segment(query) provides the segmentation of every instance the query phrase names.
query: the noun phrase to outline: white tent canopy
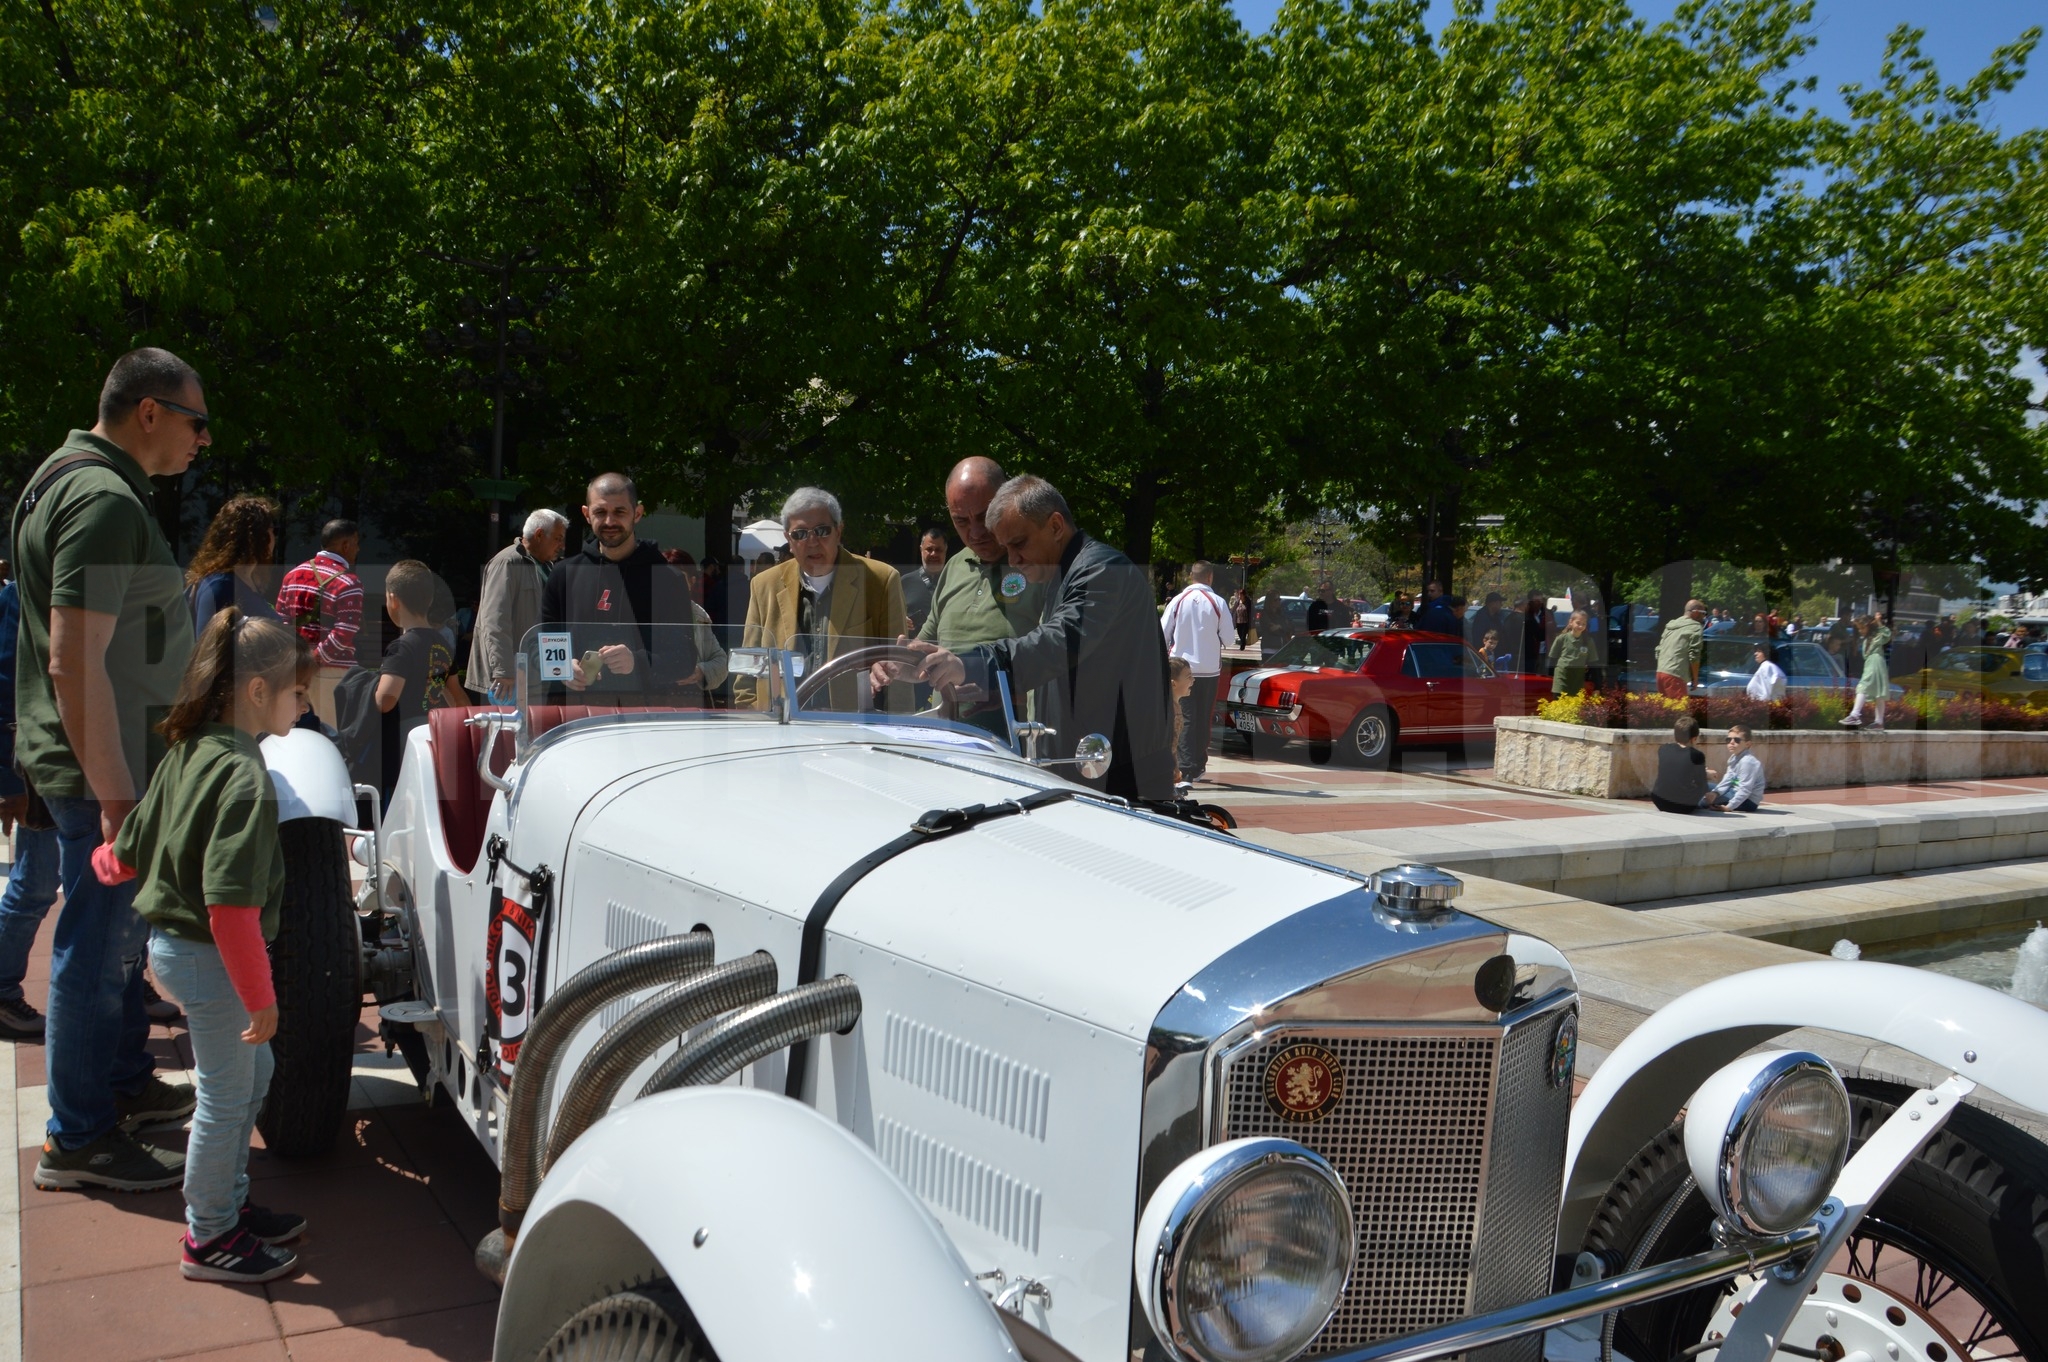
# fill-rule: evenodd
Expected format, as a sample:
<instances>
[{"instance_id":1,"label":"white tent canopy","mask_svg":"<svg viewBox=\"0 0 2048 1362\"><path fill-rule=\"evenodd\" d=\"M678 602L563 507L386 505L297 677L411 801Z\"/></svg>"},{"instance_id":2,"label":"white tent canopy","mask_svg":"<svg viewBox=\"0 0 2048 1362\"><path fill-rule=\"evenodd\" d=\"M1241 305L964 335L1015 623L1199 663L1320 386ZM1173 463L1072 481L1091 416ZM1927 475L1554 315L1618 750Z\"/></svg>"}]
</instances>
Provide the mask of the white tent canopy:
<instances>
[{"instance_id":1,"label":"white tent canopy","mask_svg":"<svg viewBox=\"0 0 2048 1362\"><path fill-rule=\"evenodd\" d=\"M764 519L748 524L741 528L738 545L738 555L742 561L751 563L762 552L774 553L786 546L786 538L780 523L775 520Z\"/></svg>"}]
</instances>

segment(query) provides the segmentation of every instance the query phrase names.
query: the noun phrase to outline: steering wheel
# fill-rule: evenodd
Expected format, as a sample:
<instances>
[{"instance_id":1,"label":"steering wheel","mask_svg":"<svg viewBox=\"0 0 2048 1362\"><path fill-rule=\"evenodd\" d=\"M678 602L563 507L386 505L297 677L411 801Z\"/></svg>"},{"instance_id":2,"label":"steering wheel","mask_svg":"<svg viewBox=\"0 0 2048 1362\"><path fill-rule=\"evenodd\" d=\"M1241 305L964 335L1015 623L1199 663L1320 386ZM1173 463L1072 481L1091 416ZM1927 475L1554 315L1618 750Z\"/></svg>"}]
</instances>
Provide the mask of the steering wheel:
<instances>
[{"instance_id":1,"label":"steering wheel","mask_svg":"<svg viewBox=\"0 0 2048 1362\"><path fill-rule=\"evenodd\" d=\"M922 666L927 655L907 647L893 644L878 644L859 648L831 659L803 679L796 689L795 700L799 708L805 707L826 687L841 676L856 672L864 672L877 663L889 662L909 665L914 668Z\"/></svg>"}]
</instances>

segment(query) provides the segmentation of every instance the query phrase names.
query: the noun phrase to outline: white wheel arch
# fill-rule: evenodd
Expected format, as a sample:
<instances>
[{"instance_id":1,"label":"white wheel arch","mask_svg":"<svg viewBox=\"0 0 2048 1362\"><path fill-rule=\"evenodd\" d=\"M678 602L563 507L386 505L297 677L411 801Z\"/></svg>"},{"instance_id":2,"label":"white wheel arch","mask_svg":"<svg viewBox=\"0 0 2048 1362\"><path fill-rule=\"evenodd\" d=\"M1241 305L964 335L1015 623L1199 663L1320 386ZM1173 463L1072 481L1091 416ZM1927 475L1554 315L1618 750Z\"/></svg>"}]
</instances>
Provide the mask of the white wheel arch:
<instances>
[{"instance_id":1,"label":"white wheel arch","mask_svg":"<svg viewBox=\"0 0 2048 1362\"><path fill-rule=\"evenodd\" d=\"M605 1294L657 1274L674 1281L722 1362L776 1362L799 1357L831 1357L837 1362L991 1362L1018 1357L1006 1330L940 1226L863 1143L808 1107L767 1091L720 1086L663 1093L612 1112L575 1142L543 1182L509 1262L494 1348L496 1362L528 1362L573 1312Z\"/></svg>"},{"instance_id":2,"label":"white wheel arch","mask_svg":"<svg viewBox=\"0 0 2048 1362\"><path fill-rule=\"evenodd\" d=\"M1860 1036L1916 1054L2032 1110L2048 1113L2048 1013L2002 993L1930 971L1872 962L1830 960L1769 967L1725 977L1680 996L1640 1025L1604 1062L1574 1105L1567 1140L1564 1204L1558 1241L1563 1251L1575 1250L1603 1193L1629 1159L1676 1116L1697 1085L1727 1061L1787 1031L1810 1027Z\"/></svg>"},{"instance_id":3,"label":"white wheel arch","mask_svg":"<svg viewBox=\"0 0 2048 1362\"><path fill-rule=\"evenodd\" d=\"M264 737L260 747L278 796L280 823L311 817L334 820L346 827L355 825L358 817L353 785L340 752L324 734L309 729L293 729L284 735Z\"/></svg>"}]
</instances>

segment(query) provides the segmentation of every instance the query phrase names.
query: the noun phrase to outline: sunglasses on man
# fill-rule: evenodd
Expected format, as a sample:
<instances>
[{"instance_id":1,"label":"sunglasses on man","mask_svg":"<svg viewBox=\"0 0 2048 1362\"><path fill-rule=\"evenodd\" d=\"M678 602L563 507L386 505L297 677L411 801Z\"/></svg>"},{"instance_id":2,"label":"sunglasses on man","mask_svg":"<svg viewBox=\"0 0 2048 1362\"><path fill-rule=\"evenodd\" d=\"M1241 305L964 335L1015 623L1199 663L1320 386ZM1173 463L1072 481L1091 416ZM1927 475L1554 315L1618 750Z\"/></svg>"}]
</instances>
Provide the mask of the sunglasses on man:
<instances>
[{"instance_id":1,"label":"sunglasses on man","mask_svg":"<svg viewBox=\"0 0 2048 1362\"><path fill-rule=\"evenodd\" d=\"M140 400L154 401L160 406L191 420L195 434L203 433L208 429L210 422L210 414L198 411L161 397L148 397Z\"/></svg>"},{"instance_id":2,"label":"sunglasses on man","mask_svg":"<svg viewBox=\"0 0 2048 1362\"><path fill-rule=\"evenodd\" d=\"M800 528L787 531L786 537L791 544L800 544L814 538L822 541L837 531L835 525L816 528Z\"/></svg>"}]
</instances>

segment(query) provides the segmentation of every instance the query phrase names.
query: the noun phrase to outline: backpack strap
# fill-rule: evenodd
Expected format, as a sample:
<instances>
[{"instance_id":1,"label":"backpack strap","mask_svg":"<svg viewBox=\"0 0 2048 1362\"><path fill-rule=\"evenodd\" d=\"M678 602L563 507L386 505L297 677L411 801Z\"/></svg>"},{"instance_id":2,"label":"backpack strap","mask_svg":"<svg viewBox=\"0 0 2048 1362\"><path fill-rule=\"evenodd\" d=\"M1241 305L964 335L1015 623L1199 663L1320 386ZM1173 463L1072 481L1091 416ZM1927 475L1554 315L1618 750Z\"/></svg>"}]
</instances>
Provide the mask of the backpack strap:
<instances>
[{"instance_id":1,"label":"backpack strap","mask_svg":"<svg viewBox=\"0 0 2048 1362\"><path fill-rule=\"evenodd\" d=\"M111 469L114 465L98 454L81 454L60 462L24 492L17 506L10 524L10 542L18 544L20 527L24 519L33 512L40 501L57 482L80 468L95 465Z\"/></svg>"}]
</instances>

